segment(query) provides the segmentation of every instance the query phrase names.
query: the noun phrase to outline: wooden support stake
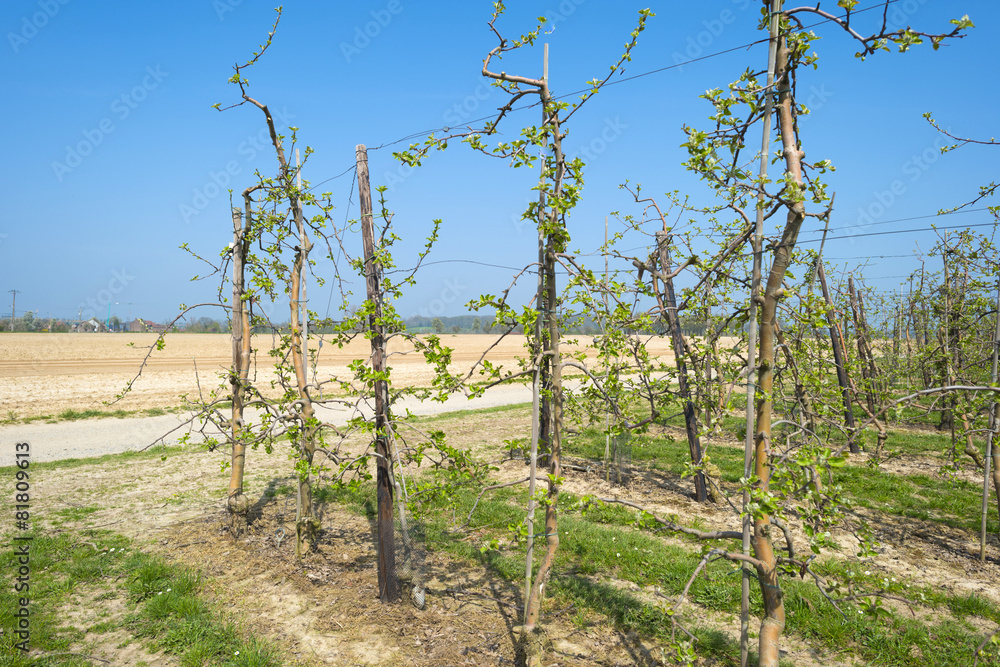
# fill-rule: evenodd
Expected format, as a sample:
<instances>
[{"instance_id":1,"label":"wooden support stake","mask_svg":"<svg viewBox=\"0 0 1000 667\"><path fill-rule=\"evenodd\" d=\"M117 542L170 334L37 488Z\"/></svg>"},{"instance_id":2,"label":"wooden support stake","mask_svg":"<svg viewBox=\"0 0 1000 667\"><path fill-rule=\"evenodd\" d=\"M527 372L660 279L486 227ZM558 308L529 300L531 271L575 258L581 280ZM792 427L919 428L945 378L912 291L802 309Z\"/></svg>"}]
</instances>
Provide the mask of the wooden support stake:
<instances>
[{"instance_id":1,"label":"wooden support stake","mask_svg":"<svg viewBox=\"0 0 1000 667\"><path fill-rule=\"evenodd\" d=\"M391 470L391 457L388 382L379 378L375 383L375 447L377 462L376 490L377 494L377 542L379 598L384 602L397 602L400 597L399 582L395 565L393 514L394 495ZM382 374L386 371L386 348L383 328L381 324L382 310L380 286L381 280L381 267L374 257L374 224L366 145L360 143L356 148L357 170L367 296L372 305L372 311L369 317L369 326L371 333L371 360L373 373Z\"/></svg>"}]
</instances>

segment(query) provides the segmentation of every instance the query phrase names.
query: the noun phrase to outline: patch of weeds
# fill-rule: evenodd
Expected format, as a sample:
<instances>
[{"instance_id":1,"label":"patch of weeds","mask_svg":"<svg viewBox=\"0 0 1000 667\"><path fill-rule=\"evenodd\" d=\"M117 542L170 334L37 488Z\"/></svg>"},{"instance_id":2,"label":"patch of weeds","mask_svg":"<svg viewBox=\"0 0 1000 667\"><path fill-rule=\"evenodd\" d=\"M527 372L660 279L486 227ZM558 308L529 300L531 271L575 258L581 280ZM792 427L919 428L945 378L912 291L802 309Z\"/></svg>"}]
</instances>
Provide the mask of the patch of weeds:
<instances>
[{"instance_id":1,"label":"patch of weeds","mask_svg":"<svg viewBox=\"0 0 1000 667\"><path fill-rule=\"evenodd\" d=\"M127 410L123 409L109 410L87 409L83 410L67 409L57 415L45 414L20 418L14 411L8 411L7 416L0 419L0 424L14 424L18 423L27 424L42 421L49 423L58 423L62 421L75 421L87 419L142 417L152 417L161 416L171 413L178 413L184 410L180 407L170 407L164 408L157 407L135 410Z\"/></svg>"},{"instance_id":2,"label":"patch of weeds","mask_svg":"<svg viewBox=\"0 0 1000 667\"><path fill-rule=\"evenodd\" d=\"M460 410L424 416L412 415L405 418L405 421L409 423L423 423L444 421L458 419L468 417L481 417L485 415L497 413L502 413L514 411L525 411L530 410L532 404L528 403L522 404L510 404L479 409L469 410Z\"/></svg>"},{"instance_id":3,"label":"patch of weeds","mask_svg":"<svg viewBox=\"0 0 1000 667\"><path fill-rule=\"evenodd\" d=\"M97 506L81 507L74 506L68 508L56 510L53 513L67 520L74 521L78 521L100 510Z\"/></svg>"},{"instance_id":4,"label":"patch of weeds","mask_svg":"<svg viewBox=\"0 0 1000 667\"><path fill-rule=\"evenodd\" d=\"M70 654L71 647L96 633L112 631L121 627L121 621L102 621L86 630L69 626L59 614L73 593L84 587L99 591L94 599L99 601L117 597L117 592L108 589L112 582L124 581L131 610L125 624L135 635L146 639L151 647L179 656L183 665L213 664L234 667L268 667L280 664L279 654L273 647L255 639L246 639L246 633L225 620L198 597L200 581L197 575L133 548L128 538L103 530L84 530L77 534L66 532L51 536L35 533L18 536L30 538L30 657L16 648L18 595L10 584L0 588L0 655L5 656L3 664L18 667L88 665L90 661ZM17 573L17 557L13 549L5 549L0 555L0 567L4 573Z\"/></svg>"},{"instance_id":5,"label":"patch of weeds","mask_svg":"<svg viewBox=\"0 0 1000 667\"><path fill-rule=\"evenodd\" d=\"M57 461L39 462L32 461L31 468L35 470L50 470L72 468L94 465L125 464L136 461L144 461L156 459L164 460L170 457L190 452L190 448L186 449L179 445L160 445L140 451L131 451L86 458L61 459ZM0 475L14 472L15 466L0 467Z\"/></svg>"}]
</instances>

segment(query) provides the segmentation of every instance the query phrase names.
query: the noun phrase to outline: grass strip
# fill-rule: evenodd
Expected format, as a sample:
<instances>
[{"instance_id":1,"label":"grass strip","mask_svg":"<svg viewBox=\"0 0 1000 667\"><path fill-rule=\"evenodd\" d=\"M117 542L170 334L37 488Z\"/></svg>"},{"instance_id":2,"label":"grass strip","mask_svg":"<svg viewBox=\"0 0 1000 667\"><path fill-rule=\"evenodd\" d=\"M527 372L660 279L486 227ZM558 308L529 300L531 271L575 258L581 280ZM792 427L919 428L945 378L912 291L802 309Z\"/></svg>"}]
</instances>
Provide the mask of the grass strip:
<instances>
[{"instance_id":1,"label":"grass strip","mask_svg":"<svg viewBox=\"0 0 1000 667\"><path fill-rule=\"evenodd\" d=\"M666 543L655 535L633 529L634 513L618 506L593 508L584 515L564 514L560 517L560 549L548 594L556 606L572 605L598 613L611 621L617 629L664 641L669 639L672 627L666 606L678 596L700 558L700 543L687 547ZM951 596L935 589L879 580L879 573L851 572L855 585L920 599L918 607L929 621L910 617L907 612L876 604L867 609L851 603L843 603L844 616L826 601L812 582L786 577L781 581L788 615L786 632L837 654L847 654L868 664L901 667L936 665L972 666L976 647L986 635L969 621L975 617L1000 622L1000 609L983 598L972 596ZM448 532L451 509L427 512L421 517L425 546L480 565L519 587L523 582L523 546L494 548L510 538L506 526L521 523L526 495L504 488L479 503L470 539ZM689 600L712 611L733 615L739 608L739 572L729 563L715 562L691 585ZM738 646L722 632L698 624L697 611L688 606L680 615L698 639L697 653L726 665L738 665ZM324 502L335 502L372 518L374 491L369 485L352 488L328 488L320 496ZM662 603L645 601L626 589L606 582L609 577L649 587L655 586L667 599ZM850 565L835 560L821 568L826 576L847 578ZM759 587L751 586L751 612L763 613ZM476 494L460 494L456 515L468 511ZM562 503L572 503L572 495L563 493ZM980 660L980 665L995 665L999 663Z\"/></svg>"},{"instance_id":2,"label":"grass strip","mask_svg":"<svg viewBox=\"0 0 1000 667\"><path fill-rule=\"evenodd\" d=\"M52 535L30 534L30 587L29 592L30 654L16 648L18 595L10 584L0 589L0 655L9 667L71 667L102 664L89 658L76 646L90 644L102 633L121 628L122 619L101 621L88 628L78 628L66 623L60 613L75 592L98 590L98 600L124 594L128 607L123 626L153 652L161 651L178 657L183 666L274 667L281 664L278 651L270 644L248 636L241 628L225 618L200 597L201 579L196 573L134 548L129 539L106 530L83 530L76 533L66 531ZM13 548L5 548L0 556L0 567L9 581L19 568ZM4 542L11 545L13 536L7 535Z\"/></svg>"}]
</instances>

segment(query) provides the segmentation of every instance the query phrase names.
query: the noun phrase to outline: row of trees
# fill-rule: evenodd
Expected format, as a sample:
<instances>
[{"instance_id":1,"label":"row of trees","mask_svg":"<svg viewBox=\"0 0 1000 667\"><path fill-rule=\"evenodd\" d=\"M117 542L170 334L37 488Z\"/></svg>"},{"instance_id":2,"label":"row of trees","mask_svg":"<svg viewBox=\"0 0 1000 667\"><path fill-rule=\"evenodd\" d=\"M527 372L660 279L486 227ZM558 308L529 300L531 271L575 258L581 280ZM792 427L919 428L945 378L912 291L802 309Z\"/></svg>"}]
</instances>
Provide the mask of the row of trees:
<instances>
[{"instance_id":1,"label":"row of trees","mask_svg":"<svg viewBox=\"0 0 1000 667\"><path fill-rule=\"evenodd\" d=\"M857 42L860 57L960 37L972 23L963 17L941 34L889 29L884 21L861 33L850 0L840 0L841 17L813 7L784 8L781 0L767 0L761 5L770 46L768 61L703 96L712 106L709 130L686 127L687 166L707 183L719 203L697 210L676 194L659 201L624 183L636 213L621 216L622 229L601 250L630 268L601 273L569 252L570 217L583 189L583 161L566 156L561 143L574 116L629 59L652 12L643 10L622 54L575 104L555 98L549 87L547 56L541 78L498 71L497 60L536 43L544 24L512 40L497 27L505 6L496 2L489 26L497 40L481 70L508 97L490 123L412 145L395 156L413 167L454 139L518 167L540 167L538 197L523 213L538 231L538 252L514 278L536 284L531 304L509 303L510 288L471 301L492 333L525 333L528 352L515 370L495 367L483 358L465 373L452 373L449 350L436 335L415 336L392 305L413 282L416 268L394 283L382 271L394 267L392 215L384 199L372 206L364 146L357 148L361 219L342 228L333 224L329 194L314 195L300 176L312 149L298 159L296 128L281 136L266 105L248 95L244 72L265 53L274 34L230 79L240 89L240 101L262 111L276 156L277 173L247 187L232 215L233 243L216 258L202 258L221 279L217 305L228 309L233 339L233 364L225 386L197 399L196 414L226 436L207 434L209 445L232 450L228 506L235 517L245 517L251 502L242 489L247 451L288 439L298 480L297 555L314 546L320 527L311 503L316 476L344 485L374 478L378 510L379 590L383 601L399 599L392 520L407 515L408 487L438 498L451 496L442 485L490 490L487 467L448 445L441 433L407 435L392 406L406 392L441 399L456 391L475 396L505 382L530 380L535 391L525 524L527 543L523 651L527 664L541 664L543 601L559 547L559 514L591 503L625 502L615 498L587 497L575 508L559 506L563 476L561 448L568 420L591 421L609 412L608 436L640 433L680 408L684 417L695 500L723 500L727 492L713 476L709 444L737 408L745 408L745 474L729 503L735 510L731 529L699 531L637 506L640 525L684 533L711 543L693 577L711 560L722 559L743 565L743 664L748 662L749 587L758 581L765 606L757 641L759 665L776 666L785 617L781 578L809 574L832 601L833 585L811 569L813 556L831 545L830 531L839 527L857 535L860 555L872 553L871 533L830 478L847 453L869 448L875 463L886 456L889 424L922 409L952 431L956 463L966 454L976 463L977 438L991 429L984 406L988 349L986 288L998 276L994 250L985 239L945 237L929 256L943 259L940 281L928 273L906 298L880 300L852 280L830 286L821 254L795 248L805 224L828 224L834 208L822 176L833 168L827 160L806 161L797 118L807 112L795 93L818 59L811 49L818 36L802 24L804 16L819 16ZM437 373L428 388L396 388L386 361L389 338L404 337ZM371 345L371 356L352 365L349 377L318 377L316 331L338 346L362 335ZM253 382L251 330L273 331L270 351L283 394L271 399ZM306 281L321 285L329 279L342 295L342 318L324 322L306 308ZM521 128L516 139L488 145L524 98L538 100L542 122ZM595 326L592 361L564 354L560 343L572 326ZM340 271L352 271L366 278L366 300L352 309ZM278 327L257 307L261 300L289 303L289 328ZM647 234L651 247L638 257L616 249L629 232ZM644 340L668 333L675 359L650 358ZM343 426L323 417L330 404L346 405L363 415ZM316 246L338 267L333 277L312 274ZM758 129L763 136L756 175L748 165L747 142ZM698 247L704 228L685 225L693 215L722 241L715 248ZM561 381L568 368L589 381L570 396ZM437 239L436 222L414 266L418 267ZM412 465L430 464L431 474L407 480ZM535 533L545 538L540 564L533 561ZM345 445L358 433L370 444L360 452ZM690 654L690 643L679 640L673 646L679 658ZM772 217L783 221L769 238L763 228ZM719 540L741 539L743 550L726 549ZM804 558L793 546L804 539L812 555ZM349 251L360 227L364 251ZM772 161L782 167L779 178L767 175ZM535 529L536 508L543 512L544 529ZM443 318L427 326L445 333ZM765 238L771 262L765 278ZM558 270L569 276L557 285Z\"/></svg>"}]
</instances>

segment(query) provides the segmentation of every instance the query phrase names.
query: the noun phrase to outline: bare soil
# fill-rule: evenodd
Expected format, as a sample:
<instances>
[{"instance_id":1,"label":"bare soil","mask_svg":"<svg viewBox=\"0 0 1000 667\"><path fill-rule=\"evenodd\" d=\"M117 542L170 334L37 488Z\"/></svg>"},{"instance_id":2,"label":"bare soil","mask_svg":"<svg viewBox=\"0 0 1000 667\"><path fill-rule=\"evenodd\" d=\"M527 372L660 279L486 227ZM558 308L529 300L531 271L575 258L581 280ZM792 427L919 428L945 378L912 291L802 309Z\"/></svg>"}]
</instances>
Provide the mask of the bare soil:
<instances>
[{"instance_id":1,"label":"bare soil","mask_svg":"<svg viewBox=\"0 0 1000 667\"><path fill-rule=\"evenodd\" d=\"M109 333L93 334L55 334L0 333L0 420L14 413L18 418L58 414L66 410L107 409L137 410L178 406L181 394L197 395L200 386L205 391L220 384L220 377L231 365L231 339L228 334L167 334L165 350L154 352L128 395L110 407L104 403L113 399L138 374L145 355L157 339L156 334ZM524 336L509 336L497 343L497 335L440 335L443 344L453 349L451 372L467 371L493 343L487 359L506 368L516 367L516 359L524 354ZM343 348L310 340L310 348L318 349L317 376L320 381L333 376L344 377L351 361L370 357L370 342L360 338ZM393 340L388 351L394 382L401 386L427 385L432 378L432 368L401 339ZM258 335L254 337L255 361L251 371L259 387L267 385L273 377L268 351L274 342L271 336ZM672 358L668 338L651 338L647 347L653 355ZM581 347L589 343L590 337L578 336ZM567 352L577 348L567 345Z\"/></svg>"}]
</instances>

